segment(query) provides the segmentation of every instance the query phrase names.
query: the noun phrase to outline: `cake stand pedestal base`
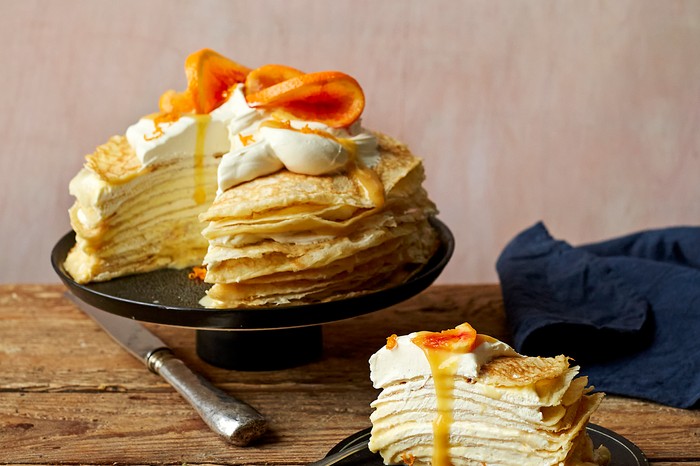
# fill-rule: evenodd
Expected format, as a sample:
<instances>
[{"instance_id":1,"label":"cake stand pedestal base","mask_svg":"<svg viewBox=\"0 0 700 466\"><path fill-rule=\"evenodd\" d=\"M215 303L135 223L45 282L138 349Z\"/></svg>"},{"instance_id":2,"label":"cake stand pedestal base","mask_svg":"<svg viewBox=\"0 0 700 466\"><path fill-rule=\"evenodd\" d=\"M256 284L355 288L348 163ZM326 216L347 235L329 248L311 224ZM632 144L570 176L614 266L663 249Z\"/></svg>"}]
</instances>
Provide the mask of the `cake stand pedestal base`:
<instances>
[{"instance_id":1,"label":"cake stand pedestal base","mask_svg":"<svg viewBox=\"0 0 700 466\"><path fill-rule=\"evenodd\" d=\"M234 330L196 330L196 347L198 356L206 362L215 366L226 369L250 371L275 370L289 368L306 364L322 358L322 328L320 324L302 327L283 329L240 331Z\"/></svg>"}]
</instances>

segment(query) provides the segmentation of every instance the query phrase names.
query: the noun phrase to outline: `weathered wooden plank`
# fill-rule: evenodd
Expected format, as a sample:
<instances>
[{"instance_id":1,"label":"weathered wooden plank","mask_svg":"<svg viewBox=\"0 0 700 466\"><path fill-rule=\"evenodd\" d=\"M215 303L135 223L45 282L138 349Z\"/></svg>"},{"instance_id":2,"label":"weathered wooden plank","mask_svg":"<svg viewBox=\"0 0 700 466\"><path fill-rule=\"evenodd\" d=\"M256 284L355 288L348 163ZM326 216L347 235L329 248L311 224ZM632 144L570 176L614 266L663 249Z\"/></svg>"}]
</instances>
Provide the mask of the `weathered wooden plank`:
<instances>
[{"instance_id":1,"label":"weathered wooden plank","mask_svg":"<svg viewBox=\"0 0 700 466\"><path fill-rule=\"evenodd\" d=\"M600 408L592 417L592 422L609 428L632 441L650 458L671 461L683 461L700 459L700 411L679 409L648 402L620 397L607 396Z\"/></svg>"},{"instance_id":2,"label":"weathered wooden plank","mask_svg":"<svg viewBox=\"0 0 700 466\"><path fill-rule=\"evenodd\" d=\"M323 455L339 440L368 425L369 400L365 393L348 391L338 392L297 390L286 391L282 398L279 392L246 393L245 400L257 406L270 421L271 432L254 446L243 449L226 444L208 429L189 406L175 393L114 392L110 393L0 393L0 458L5 462L55 462L137 463L145 460L149 463L196 463L209 462L233 464L303 464Z\"/></svg>"},{"instance_id":3,"label":"weathered wooden plank","mask_svg":"<svg viewBox=\"0 0 700 466\"><path fill-rule=\"evenodd\" d=\"M203 362L195 354L193 330L149 324L150 328L167 342L185 362L223 389L251 403L270 419L272 432L251 448L241 449L226 444L214 435L175 391L128 354L62 296L62 286L14 285L0 287L0 464L45 464L68 463L93 464L262 464L279 465L305 464L322 456L340 440L368 426L369 404L376 394L368 378L368 358L391 333L405 333L419 329L442 329L467 320L481 331L508 340L499 288L493 285L437 286L398 306L350 320L324 325L324 356L319 362L280 371L247 372L218 369ZM680 410L636 400L608 396L592 421L620 433L638 445L655 464L700 464L700 411Z\"/></svg>"},{"instance_id":4,"label":"weathered wooden plank","mask_svg":"<svg viewBox=\"0 0 700 466\"><path fill-rule=\"evenodd\" d=\"M179 461L184 454L188 463L204 460L189 453L191 442L195 442L210 453L207 461L233 461L238 454L235 448L224 444L210 432L188 405L175 392L155 393L129 392L95 393L0 393L0 451L15 453L3 460L18 461L42 458L50 452L51 461L62 461L72 458L82 461L132 462L145 458L160 462ZM246 452L246 460L261 459L273 464L284 464L291 458L302 458L305 462L323 454L338 441L368 425L369 403L374 395L362 389L333 391L296 386L263 391L237 392L238 396L257 407L271 420L272 434L262 440L260 445ZM698 445L698 413L692 411L664 412L653 405L639 402L629 405L630 400L608 397L592 421L612 429L637 444L649 458L679 461L695 460L700 456ZM131 445L127 452L120 449L124 443Z\"/></svg>"}]
</instances>

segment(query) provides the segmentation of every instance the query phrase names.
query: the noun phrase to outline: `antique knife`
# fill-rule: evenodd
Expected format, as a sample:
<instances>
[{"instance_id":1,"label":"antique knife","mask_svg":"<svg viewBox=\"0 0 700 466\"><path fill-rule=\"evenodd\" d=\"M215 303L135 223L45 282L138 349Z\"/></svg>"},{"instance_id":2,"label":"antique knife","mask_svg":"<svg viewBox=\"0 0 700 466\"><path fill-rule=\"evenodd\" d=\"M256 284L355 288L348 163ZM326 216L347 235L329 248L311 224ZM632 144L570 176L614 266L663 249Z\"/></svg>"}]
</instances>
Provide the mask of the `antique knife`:
<instances>
[{"instance_id":1,"label":"antique knife","mask_svg":"<svg viewBox=\"0 0 700 466\"><path fill-rule=\"evenodd\" d=\"M199 375L190 370L182 361L175 356L165 343L136 321L100 310L84 302L70 293L65 295L76 304L78 308L95 320L107 333L134 356L144 362L151 371L161 376L181 394L195 409L210 428L230 443L239 446L245 446L262 435L267 429L267 422L260 413L247 404L232 397L216 387Z\"/></svg>"}]
</instances>

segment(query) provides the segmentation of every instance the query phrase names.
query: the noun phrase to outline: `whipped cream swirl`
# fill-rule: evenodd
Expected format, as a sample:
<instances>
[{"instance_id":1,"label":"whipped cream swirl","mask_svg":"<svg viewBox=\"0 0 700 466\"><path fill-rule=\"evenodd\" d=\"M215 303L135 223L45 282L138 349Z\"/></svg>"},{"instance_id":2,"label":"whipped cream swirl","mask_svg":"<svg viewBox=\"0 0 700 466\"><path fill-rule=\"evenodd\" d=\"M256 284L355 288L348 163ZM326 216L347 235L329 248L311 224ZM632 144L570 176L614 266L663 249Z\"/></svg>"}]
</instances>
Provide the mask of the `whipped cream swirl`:
<instances>
[{"instance_id":1,"label":"whipped cream swirl","mask_svg":"<svg viewBox=\"0 0 700 466\"><path fill-rule=\"evenodd\" d=\"M283 168L296 173L310 175L324 175L339 171L355 160L368 167L375 166L379 159L376 137L361 127L359 121L347 129L338 129L316 122L292 120L284 121L275 118L270 112L254 109L248 106L241 85L236 85L229 100L233 115L228 126L231 149L224 156L219 166L218 175L218 187L219 193L244 182L273 173Z\"/></svg>"}]
</instances>

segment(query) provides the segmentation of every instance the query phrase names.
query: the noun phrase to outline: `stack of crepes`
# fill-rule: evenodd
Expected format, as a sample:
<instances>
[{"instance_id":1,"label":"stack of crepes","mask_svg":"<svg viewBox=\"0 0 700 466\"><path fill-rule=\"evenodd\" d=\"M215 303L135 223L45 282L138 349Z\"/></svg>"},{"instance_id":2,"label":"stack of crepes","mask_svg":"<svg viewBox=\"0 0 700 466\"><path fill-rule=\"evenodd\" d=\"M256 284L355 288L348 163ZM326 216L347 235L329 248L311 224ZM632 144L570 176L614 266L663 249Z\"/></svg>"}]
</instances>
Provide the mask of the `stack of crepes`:
<instances>
[{"instance_id":1,"label":"stack of crepes","mask_svg":"<svg viewBox=\"0 0 700 466\"><path fill-rule=\"evenodd\" d=\"M281 65L267 65L252 71L206 48L187 58L188 89L183 92L167 91L160 99L161 112L144 118L92 154L69 188L77 200L70 213L77 240L64 265L75 280L84 283L168 267L206 266L205 280L213 285L201 302L207 307L226 308L323 301L373 291L403 281L428 261L437 248L438 238L428 219L437 212L422 186L424 175L422 163L402 143L363 128L359 120L365 105L362 89L352 77L338 71L307 73Z\"/></svg>"},{"instance_id":2,"label":"stack of crepes","mask_svg":"<svg viewBox=\"0 0 700 466\"><path fill-rule=\"evenodd\" d=\"M370 358L371 376L374 386L383 390L372 404L370 450L380 453L386 464L430 465L434 466L491 464L521 466L566 465L606 465L610 459L609 451L602 446L595 450L586 431L587 422L603 397L602 393L591 394L585 377L576 377L579 367L571 367L566 356L547 358L521 356L505 343L484 335L479 335L466 323L443 332L418 332L398 337L392 335L385 346Z\"/></svg>"},{"instance_id":3,"label":"stack of crepes","mask_svg":"<svg viewBox=\"0 0 700 466\"><path fill-rule=\"evenodd\" d=\"M282 304L298 301L314 302L349 296L363 291L380 289L402 282L421 265L426 263L435 250L437 235L427 219L435 209L421 186L423 171L420 162L405 147L386 137L379 137L379 161L372 167L377 179L368 188L354 179L358 174L343 172L327 176L307 176L283 170L224 191L201 218L210 222L203 232L210 245L204 261L207 268L206 281L214 283L205 302L209 307L230 307ZM373 199L367 192L372 189L382 189L386 194L384 199Z\"/></svg>"},{"instance_id":4,"label":"stack of crepes","mask_svg":"<svg viewBox=\"0 0 700 466\"><path fill-rule=\"evenodd\" d=\"M202 226L197 217L211 205L217 190L217 171L222 155L230 150L228 124L232 116L232 106L221 97L230 84L244 80L250 70L227 59L207 48L188 56L185 65L188 81L188 90L182 93L168 91L161 97L159 113L145 116L128 128L125 135L114 136L88 156L83 167L70 183L69 190L75 201L69 212L76 243L67 256L64 267L77 283L111 280L116 277L167 268L182 268L200 265L208 245L201 234Z\"/></svg>"},{"instance_id":5,"label":"stack of crepes","mask_svg":"<svg viewBox=\"0 0 700 466\"><path fill-rule=\"evenodd\" d=\"M76 244L67 256L64 266L77 283L103 281L125 275L146 272L165 267L182 268L200 264L208 244L202 236L197 216L205 211L214 199L216 191L216 173L220 156L229 149L228 138L225 126L221 121L197 118L193 116L181 118L170 126L168 136L157 142L145 139L156 133L154 118L145 118L128 130L125 136L115 136L86 157L86 164L70 182L69 190L75 201L69 212L72 227L76 234ZM205 142L196 144L199 133ZM198 152L194 150L195 145L202 146Z\"/></svg>"}]
</instances>

